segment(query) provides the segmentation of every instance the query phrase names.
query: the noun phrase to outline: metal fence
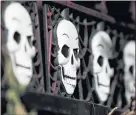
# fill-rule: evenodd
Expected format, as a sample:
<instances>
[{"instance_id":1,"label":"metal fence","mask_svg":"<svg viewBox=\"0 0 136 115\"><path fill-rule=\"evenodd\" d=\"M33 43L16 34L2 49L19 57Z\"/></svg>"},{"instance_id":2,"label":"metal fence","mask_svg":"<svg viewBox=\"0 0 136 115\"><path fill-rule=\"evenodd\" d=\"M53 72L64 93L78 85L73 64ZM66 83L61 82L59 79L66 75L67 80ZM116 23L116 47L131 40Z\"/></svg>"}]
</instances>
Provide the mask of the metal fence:
<instances>
[{"instance_id":1,"label":"metal fence","mask_svg":"<svg viewBox=\"0 0 136 115\"><path fill-rule=\"evenodd\" d=\"M52 2L43 2L37 1L39 2L21 2L22 6L23 4L29 12L31 16L33 23L35 39L34 44L36 48L36 55L33 60L33 65L34 73L32 81L28 89L28 92L23 96L25 103L31 106L40 110L45 110L59 113L68 114L84 114L88 115L92 113L97 114L104 113L102 114L107 114L110 108L116 107L119 99L123 101L123 93L122 93L124 89L123 84L123 60L122 53L125 43L130 40L134 38L134 28L127 25L123 25L119 23L112 17L107 15L74 3L72 2L60 2L56 1ZM57 52L59 48L57 40L54 33L56 25L62 19L66 19L71 21L75 25L78 32L79 40L79 56L81 65L77 73L77 85L75 91L73 95L68 95L63 89L62 82L60 76L60 68L58 64L58 56ZM92 74L92 53L90 43L91 45L91 41L93 34L98 30L96 30L98 26L101 26L100 30L107 32L110 36L113 43L114 50L113 53L113 59L110 64L114 67L115 71L114 77L111 80L111 91L107 102L102 105L99 99L97 98L94 85L94 78ZM5 87L6 82L2 76L3 83L2 87ZM123 103L122 108L127 104ZM30 98L33 97L33 99Z\"/></svg>"}]
</instances>

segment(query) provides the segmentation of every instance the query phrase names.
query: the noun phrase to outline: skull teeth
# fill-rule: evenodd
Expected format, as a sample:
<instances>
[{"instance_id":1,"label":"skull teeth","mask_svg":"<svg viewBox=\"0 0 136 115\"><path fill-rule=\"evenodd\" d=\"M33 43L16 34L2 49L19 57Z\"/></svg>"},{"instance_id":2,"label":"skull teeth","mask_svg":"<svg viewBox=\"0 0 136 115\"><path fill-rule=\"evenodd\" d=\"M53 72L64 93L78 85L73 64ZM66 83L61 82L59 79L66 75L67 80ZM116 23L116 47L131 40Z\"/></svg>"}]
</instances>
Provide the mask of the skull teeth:
<instances>
[{"instance_id":1,"label":"skull teeth","mask_svg":"<svg viewBox=\"0 0 136 115\"><path fill-rule=\"evenodd\" d=\"M77 80L76 79L75 77L71 77L66 75L64 75L64 78L68 78L73 80Z\"/></svg>"},{"instance_id":2,"label":"skull teeth","mask_svg":"<svg viewBox=\"0 0 136 115\"><path fill-rule=\"evenodd\" d=\"M66 83L74 87L75 87L75 80L71 80L71 79L65 77L64 79Z\"/></svg>"},{"instance_id":3,"label":"skull teeth","mask_svg":"<svg viewBox=\"0 0 136 115\"><path fill-rule=\"evenodd\" d=\"M64 72L64 68L62 66L62 72L64 81L68 84L74 87L75 87L76 83L76 76L74 77L68 76L70 75L65 75Z\"/></svg>"},{"instance_id":4,"label":"skull teeth","mask_svg":"<svg viewBox=\"0 0 136 115\"><path fill-rule=\"evenodd\" d=\"M30 69L30 67L28 67L18 64L15 65L23 68Z\"/></svg>"}]
</instances>

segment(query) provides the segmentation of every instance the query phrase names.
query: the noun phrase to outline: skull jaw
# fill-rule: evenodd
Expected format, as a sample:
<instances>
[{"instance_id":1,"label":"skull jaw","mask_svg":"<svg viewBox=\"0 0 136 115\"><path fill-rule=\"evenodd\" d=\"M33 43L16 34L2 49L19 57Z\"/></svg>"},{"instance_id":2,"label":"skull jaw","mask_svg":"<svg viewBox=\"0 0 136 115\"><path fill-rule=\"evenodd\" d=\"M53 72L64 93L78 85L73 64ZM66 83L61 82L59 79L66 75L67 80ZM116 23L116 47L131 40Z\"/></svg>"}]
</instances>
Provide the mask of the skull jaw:
<instances>
[{"instance_id":1,"label":"skull jaw","mask_svg":"<svg viewBox=\"0 0 136 115\"><path fill-rule=\"evenodd\" d=\"M125 81L125 95L128 103L132 102L131 101L131 98L135 97L135 90L136 92L135 88L135 84L134 86L135 81L135 77L134 77L127 72L125 72L125 77L124 75Z\"/></svg>"},{"instance_id":2,"label":"skull jaw","mask_svg":"<svg viewBox=\"0 0 136 115\"><path fill-rule=\"evenodd\" d=\"M131 103L131 99L135 97L135 88L131 87L128 89L126 89L125 94L127 101L127 103L131 104L129 103ZM128 85L127 87L129 87Z\"/></svg>"},{"instance_id":3,"label":"skull jaw","mask_svg":"<svg viewBox=\"0 0 136 115\"><path fill-rule=\"evenodd\" d=\"M107 100L109 92L107 93L103 91L105 90L109 90L109 88L105 88L104 86L98 86L98 90L97 88L96 91L101 102L105 102Z\"/></svg>"},{"instance_id":4,"label":"skull jaw","mask_svg":"<svg viewBox=\"0 0 136 115\"><path fill-rule=\"evenodd\" d=\"M28 72L29 73L25 74L26 71L24 70L23 71L23 67L21 70L21 67L19 71L13 70L16 78L20 85L24 86L28 86L31 80L32 76L32 75L31 71L27 71ZM18 69L19 69L19 68L18 67Z\"/></svg>"},{"instance_id":5,"label":"skull jaw","mask_svg":"<svg viewBox=\"0 0 136 115\"><path fill-rule=\"evenodd\" d=\"M72 95L74 93L75 87L76 86L73 86L67 83L63 80L62 81L63 83L67 94Z\"/></svg>"},{"instance_id":6,"label":"skull jaw","mask_svg":"<svg viewBox=\"0 0 136 115\"><path fill-rule=\"evenodd\" d=\"M27 87L29 84L31 80L33 72L32 67L32 62L31 58L25 58L25 55L24 57L23 55L23 60L19 60L22 58L21 55L19 58L18 56L16 57L15 58L16 54L10 54L12 64L13 70L15 77L20 85L23 85L21 86ZM24 64L25 62L25 66L23 66ZM18 60L19 61L16 60L17 58ZM28 61L25 61L26 60Z\"/></svg>"},{"instance_id":7,"label":"skull jaw","mask_svg":"<svg viewBox=\"0 0 136 115\"><path fill-rule=\"evenodd\" d=\"M70 82L67 82L65 78L63 77L65 76L64 71L62 66L60 66L61 68L61 76L62 82L64 86L65 90L68 95L72 95L74 92L76 86L76 82L77 82L75 77L74 84L70 84Z\"/></svg>"},{"instance_id":8,"label":"skull jaw","mask_svg":"<svg viewBox=\"0 0 136 115\"><path fill-rule=\"evenodd\" d=\"M98 78L100 78L104 76L100 74L101 75L97 74L99 75L95 75L95 88L99 98L101 102L105 102L107 99L110 92L110 81L103 79L103 80L107 82L105 83Z\"/></svg>"}]
</instances>

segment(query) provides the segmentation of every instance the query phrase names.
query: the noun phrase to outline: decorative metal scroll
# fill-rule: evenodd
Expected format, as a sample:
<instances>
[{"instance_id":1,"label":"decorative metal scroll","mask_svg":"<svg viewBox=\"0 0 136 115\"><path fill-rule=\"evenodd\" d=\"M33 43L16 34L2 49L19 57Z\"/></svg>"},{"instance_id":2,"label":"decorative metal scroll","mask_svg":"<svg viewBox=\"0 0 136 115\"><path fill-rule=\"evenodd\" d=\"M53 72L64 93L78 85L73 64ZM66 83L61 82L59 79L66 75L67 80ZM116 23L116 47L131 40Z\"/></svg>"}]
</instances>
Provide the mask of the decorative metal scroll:
<instances>
[{"instance_id":1,"label":"decorative metal scroll","mask_svg":"<svg viewBox=\"0 0 136 115\"><path fill-rule=\"evenodd\" d=\"M111 63L115 70L115 72L114 76L111 80L111 92L107 101L105 104L109 107L113 107L117 106L119 95L121 94L123 86L123 67L122 54L123 48L126 42L130 39L134 39L134 36L131 34L133 30L132 30L109 23L103 20L97 19L97 17L90 16L81 13L81 12L68 8L59 6L58 4L53 5L50 3L46 5L46 12L43 13L47 13L46 21L47 27L46 36L48 52L48 63L49 63L48 67L49 77L47 82L48 86L46 87L48 87L47 91L53 94L71 98L75 98L79 100L88 101L92 101L96 103L100 103L93 94L95 91L92 72L92 56L91 49L89 45L93 35L96 30L96 27L99 28L99 26L110 35L111 38L113 43L114 57L114 58ZM59 46L58 48L57 40L53 35L53 30L60 18L69 20L74 23L77 29L79 35L80 45L80 51L79 56L81 61L81 65L77 75L78 75L78 83L76 87L75 93L71 96L67 95L62 89L62 83L60 77L60 69L58 65L57 58L57 53ZM114 92L119 92L117 93Z\"/></svg>"},{"instance_id":2,"label":"decorative metal scroll","mask_svg":"<svg viewBox=\"0 0 136 115\"><path fill-rule=\"evenodd\" d=\"M44 87L43 72L43 65L42 61L43 63L42 54L41 39L40 26L39 15L38 11L37 2L22 2L22 5L24 5L24 7L28 10L32 20L33 24L34 39L33 43L36 48L36 54L34 58L33 59L33 75L32 82L31 82L29 87L28 89L28 91L30 87L30 91L31 90L42 93L43 91L44 93Z\"/></svg>"}]
</instances>

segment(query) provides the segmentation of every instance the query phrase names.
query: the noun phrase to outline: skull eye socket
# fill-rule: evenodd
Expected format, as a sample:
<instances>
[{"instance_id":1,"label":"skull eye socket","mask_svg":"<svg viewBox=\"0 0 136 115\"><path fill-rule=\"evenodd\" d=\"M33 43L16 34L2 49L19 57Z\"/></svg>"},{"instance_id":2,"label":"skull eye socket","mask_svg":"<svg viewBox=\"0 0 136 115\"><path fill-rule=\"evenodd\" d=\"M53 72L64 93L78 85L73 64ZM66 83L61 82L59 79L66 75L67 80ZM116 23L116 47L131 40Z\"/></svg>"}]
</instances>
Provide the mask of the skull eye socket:
<instances>
[{"instance_id":1,"label":"skull eye socket","mask_svg":"<svg viewBox=\"0 0 136 115\"><path fill-rule=\"evenodd\" d=\"M19 45L20 39L20 33L16 31L14 34L14 39Z\"/></svg>"},{"instance_id":2,"label":"skull eye socket","mask_svg":"<svg viewBox=\"0 0 136 115\"><path fill-rule=\"evenodd\" d=\"M132 75L133 73L133 66L130 66L129 69L129 71Z\"/></svg>"},{"instance_id":3,"label":"skull eye socket","mask_svg":"<svg viewBox=\"0 0 136 115\"><path fill-rule=\"evenodd\" d=\"M31 36L27 36L28 42L31 47L32 47Z\"/></svg>"},{"instance_id":4,"label":"skull eye socket","mask_svg":"<svg viewBox=\"0 0 136 115\"><path fill-rule=\"evenodd\" d=\"M66 56L66 59L69 55L69 47L66 45L63 46L61 51L65 58Z\"/></svg>"},{"instance_id":5,"label":"skull eye socket","mask_svg":"<svg viewBox=\"0 0 136 115\"><path fill-rule=\"evenodd\" d=\"M78 57L78 49L73 49L75 57L76 57L77 60Z\"/></svg>"},{"instance_id":6,"label":"skull eye socket","mask_svg":"<svg viewBox=\"0 0 136 115\"><path fill-rule=\"evenodd\" d=\"M116 60L114 59L109 59L108 62L109 60L109 65L111 68L115 67L116 63Z\"/></svg>"},{"instance_id":7,"label":"skull eye socket","mask_svg":"<svg viewBox=\"0 0 136 115\"><path fill-rule=\"evenodd\" d=\"M97 61L100 66L102 67L103 63L103 57L101 56L99 56Z\"/></svg>"}]
</instances>

